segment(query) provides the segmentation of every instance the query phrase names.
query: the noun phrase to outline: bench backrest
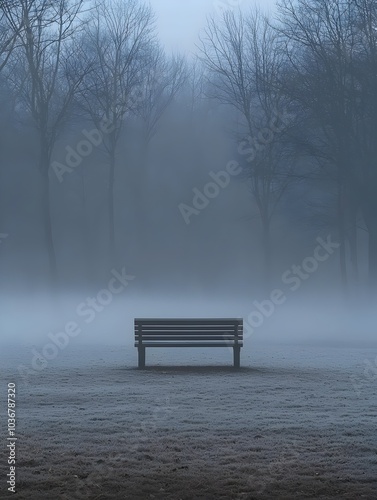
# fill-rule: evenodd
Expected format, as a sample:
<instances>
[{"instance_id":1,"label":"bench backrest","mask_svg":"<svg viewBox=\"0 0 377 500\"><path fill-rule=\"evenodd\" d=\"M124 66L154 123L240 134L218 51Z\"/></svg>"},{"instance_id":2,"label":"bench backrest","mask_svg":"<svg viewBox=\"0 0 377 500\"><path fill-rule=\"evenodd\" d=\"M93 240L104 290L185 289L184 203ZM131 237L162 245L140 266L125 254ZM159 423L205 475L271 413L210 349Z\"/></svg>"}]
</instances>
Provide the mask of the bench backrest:
<instances>
[{"instance_id":1,"label":"bench backrest","mask_svg":"<svg viewBox=\"0 0 377 500\"><path fill-rule=\"evenodd\" d=\"M196 318L192 319L186 318L172 319L156 318L158 319L148 318L144 319L138 318L134 321L135 329L135 346L141 346L147 343L151 348L154 344L159 346L173 342L179 346L180 341L184 347L191 344L197 346L211 346L212 343L215 346L243 345L243 322L242 318Z\"/></svg>"}]
</instances>

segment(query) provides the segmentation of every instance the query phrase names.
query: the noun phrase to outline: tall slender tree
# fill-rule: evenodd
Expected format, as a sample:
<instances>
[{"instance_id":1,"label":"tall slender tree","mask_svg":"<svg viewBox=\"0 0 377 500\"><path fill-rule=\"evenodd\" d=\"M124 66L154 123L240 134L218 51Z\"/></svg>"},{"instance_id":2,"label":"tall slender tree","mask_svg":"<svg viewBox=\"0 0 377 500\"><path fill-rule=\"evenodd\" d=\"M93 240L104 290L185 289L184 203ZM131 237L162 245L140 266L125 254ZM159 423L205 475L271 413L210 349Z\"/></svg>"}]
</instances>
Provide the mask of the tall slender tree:
<instances>
[{"instance_id":1,"label":"tall slender tree","mask_svg":"<svg viewBox=\"0 0 377 500\"><path fill-rule=\"evenodd\" d=\"M377 88L376 74L377 2L345 0L281 0L280 5L281 23L278 28L284 39L290 63L290 78L286 90L291 99L312 124L319 129L336 171L338 235L341 244L340 261L343 286L347 285L347 264L346 243L349 243L352 266L357 270L357 226L358 214L361 210L369 235L369 274L371 283L377 284L377 232L376 217L377 177L375 164L376 152L376 120L375 116Z\"/></svg>"},{"instance_id":2,"label":"tall slender tree","mask_svg":"<svg viewBox=\"0 0 377 500\"><path fill-rule=\"evenodd\" d=\"M264 257L265 283L269 284L272 260L271 222L288 184L289 177L286 173L286 163L283 159L279 136L284 130L284 96L280 93L276 83L282 65L281 52L278 46L276 32L269 24L267 19L258 9L246 15L241 12L225 12L220 22L214 18L210 19L201 42L201 58L208 71L210 79L210 96L225 104L230 105L238 111L241 125L239 151L243 158L244 170L252 195L257 207L262 229L262 245Z\"/></svg>"},{"instance_id":3,"label":"tall slender tree","mask_svg":"<svg viewBox=\"0 0 377 500\"><path fill-rule=\"evenodd\" d=\"M16 43L17 38L21 31L23 27L23 19L21 18L18 19L18 23L10 23L7 14L10 9L14 9L17 3L13 0L2 0L0 3L0 71L4 68L8 61L11 55Z\"/></svg>"},{"instance_id":4,"label":"tall slender tree","mask_svg":"<svg viewBox=\"0 0 377 500\"><path fill-rule=\"evenodd\" d=\"M57 282L57 261L53 235L52 204L50 193L50 166L52 153L74 98L83 80L85 74L72 64L70 56L73 49L73 37L80 28L85 0L58 0L54 2L46 0L20 0L16 4L7 3L3 11L16 39L18 48L12 59L12 66L8 76L8 81L21 102L28 112L35 126L38 139L39 161L39 169L42 181L41 208L49 265L49 273L52 284L55 286Z\"/></svg>"},{"instance_id":5,"label":"tall slender tree","mask_svg":"<svg viewBox=\"0 0 377 500\"><path fill-rule=\"evenodd\" d=\"M143 85L143 66L148 59L149 53L155 42L154 18L150 7L135 0L124 1L120 0L105 0L96 4L85 32L85 53L94 58L95 63L93 71L85 78L85 87L81 94L81 104L98 129L103 129L103 123L106 122L106 132L103 138L103 146L108 159L108 184L107 189L109 240L109 257L110 267L114 263L116 256L115 221L115 188L117 153L117 149L125 121L125 116L132 108L134 104L133 94L138 86Z\"/></svg>"},{"instance_id":6,"label":"tall slender tree","mask_svg":"<svg viewBox=\"0 0 377 500\"><path fill-rule=\"evenodd\" d=\"M151 177L149 170L150 164L150 148L151 142L158 130L158 126L183 85L186 77L184 59L179 56L167 57L161 47L156 46L151 48L142 70L143 82L142 88L138 89L137 97L134 101L133 111L141 124L141 151L139 169L137 173L137 187L135 191L138 207L138 222L140 231L145 232L148 216L147 212L148 202L148 181Z\"/></svg>"}]
</instances>

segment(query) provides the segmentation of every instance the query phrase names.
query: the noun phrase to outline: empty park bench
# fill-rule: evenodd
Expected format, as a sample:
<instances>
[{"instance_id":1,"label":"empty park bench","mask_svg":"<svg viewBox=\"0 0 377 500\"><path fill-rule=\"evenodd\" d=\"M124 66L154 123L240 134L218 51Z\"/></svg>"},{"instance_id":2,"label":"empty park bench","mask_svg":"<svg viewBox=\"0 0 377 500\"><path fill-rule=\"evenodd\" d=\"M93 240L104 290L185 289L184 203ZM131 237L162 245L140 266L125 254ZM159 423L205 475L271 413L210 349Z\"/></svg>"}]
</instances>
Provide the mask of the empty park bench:
<instances>
[{"instance_id":1,"label":"empty park bench","mask_svg":"<svg viewBox=\"0 0 377 500\"><path fill-rule=\"evenodd\" d=\"M137 318L134 322L135 330L135 345L138 349L138 368L145 368L145 351L147 347L189 347L229 347L233 348L234 368L240 368L240 349L243 345L243 320L239 318L235 319L229 318L217 319L162 319L164 318L152 319L150 318L142 319Z\"/></svg>"}]
</instances>

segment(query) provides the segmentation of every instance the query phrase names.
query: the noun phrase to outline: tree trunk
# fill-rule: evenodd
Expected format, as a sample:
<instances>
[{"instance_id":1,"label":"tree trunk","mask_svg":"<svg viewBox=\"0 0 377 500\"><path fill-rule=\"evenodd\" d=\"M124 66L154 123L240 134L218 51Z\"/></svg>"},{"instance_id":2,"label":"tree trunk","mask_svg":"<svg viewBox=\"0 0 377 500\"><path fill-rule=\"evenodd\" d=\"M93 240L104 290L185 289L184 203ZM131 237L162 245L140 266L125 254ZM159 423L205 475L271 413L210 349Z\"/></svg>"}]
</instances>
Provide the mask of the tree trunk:
<instances>
[{"instance_id":1,"label":"tree trunk","mask_svg":"<svg viewBox=\"0 0 377 500\"><path fill-rule=\"evenodd\" d=\"M115 175L115 148L112 148L110 156L109 174L108 197L108 207L109 229L109 258L110 268L116 265L115 258L115 217L114 210L115 212L114 203Z\"/></svg>"},{"instance_id":2,"label":"tree trunk","mask_svg":"<svg viewBox=\"0 0 377 500\"><path fill-rule=\"evenodd\" d=\"M339 247L340 265L341 283L343 292L347 297L348 289L347 262L346 261L346 242L345 219L345 212L342 181L338 179L338 203L337 210L338 228L340 248Z\"/></svg>"},{"instance_id":3,"label":"tree trunk","mask_svg":"<svg viewBox=\"0 0 377 500\"><path fill-rule=\"evenodd\" d=\"M377 292L377 222L373 222L375 223L368 228L369 232L369 243L368 247L369 253L369 283L371 288L373 292Z\"/></svg>"},{"instance_id":4,"label":"tree trunk","mask_svg":"<svg viewBox=\"0 0 377 500\"><path fill-rule=\"evenodd\" d=\"M93 261L92 232L92 223L88 220L87 213L87 200L86 189L85 170L85 166L81 165L79 170L80 174L81 184L81 195L82 225L82 230L81 234L82 238L82 247L84 256L84 260L86 265L86 276L87 282L90 286L95 279L97 267L99 266L95 266Z\"/></svg>"},{"instance_id":5,"label":"tree trunk","mask_svg":"<svg viewBox=\"0 0 377 500\"><path fill-rule=\"evenodd\" d=\"M57 265L56 256L53 238L51 210L50 184L48 168L44 168L42 172L43 191L42 196L43 224L44 228L45 240L48 256L49 275L50 285L54 290L57 286L58 279L57 270Z\"/></svg>"},{"instance_id":6,"label":"tree trunk","mask_svg":"<svg viewBox=\"0 0 377 500\"><path fill-rule=\"evenodd\" d=\"M40 143L40 161L39 166L42 178L42 198L41 202L43 227L46 247L48 256L48 275L51 289L56 290L58 282L57 263L53 236L51 210L50 182L49 173L50 167L51 151L48 140L47 134L44 128L40 133L39 139Z\"/></svg>"},{"instance_id":7,"label":"tree trunk","mask_svg":"<svg viewBox=\"0 0 377 500\"><path fill-rule=\"evenodd\" d=\"M270 287L271 281L272 251L271 240L270 225L270 221L267 215L262 218L262 243L264 262L264 285L267 291Z\"/></svg>"},{"instance_id":8,"label":"tree trunk","mask_svg":"<svg viewBox=\"0 0 377 500\"><path fill-rule=\"evenodd\" d=\"M139 186L138 199L139 208L141 219L140 221L144 234L147 229L148 208L148 198L147 194L148 182L149 155L149 141L147 137L144 137L142 143L142 147L141 154Z\"/></svg>"},{"instance_id":9,"label":"tree trunk","mask_svg":"<svg viewBox=\"0 0 377 500\"><path fill-rule=\"evenodd\" d=\"M354 283L357 284L359 279L358 266L358 242L357 219L357 213L355 212L351 217L349 231L348 230L349 236L350 260L351 262Z\"/></svg>"},{"instance_id":10,"label":"tree trunk","mask_svg":"<svg viewBox=\"0 0 377 500\"><path fill-rule=\"evenodd\" d=\"M138 159L138 170L135 177L134 194L134 202L137 209L135 212L135 224L137 239L144 248L149 248L150 231L148 229L148 220L149 216L148 211L151 205L148 199L148 195L147 191L148 187L149 148L149 142L147 136L144 136L140 146L140 155Z\"/></svg>"},{"instance_id":11,"label":"tree trunk","mask_svg":"<svg viewBox=\"0 0 377 500\"><path fill-rule=\"evenodd\" d=\"M377 221L376 217L377 211L377 200L373 193L377 192L374 188L374 183L370 183L369 189L365 189L362 206L362 211L365 223L367 227L369 240L368 243L368 279L371 291L376 294L377 290Z\"/></svg>"}]
</instances>

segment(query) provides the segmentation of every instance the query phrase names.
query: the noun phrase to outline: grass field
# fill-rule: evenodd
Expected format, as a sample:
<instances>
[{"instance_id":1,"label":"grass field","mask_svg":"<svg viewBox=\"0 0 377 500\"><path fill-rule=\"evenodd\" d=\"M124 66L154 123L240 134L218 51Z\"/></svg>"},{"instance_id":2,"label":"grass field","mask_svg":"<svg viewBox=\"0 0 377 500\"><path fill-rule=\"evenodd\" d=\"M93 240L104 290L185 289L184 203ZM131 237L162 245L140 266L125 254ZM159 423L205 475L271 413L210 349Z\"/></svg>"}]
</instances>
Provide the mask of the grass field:
<instances>
[{"instance_id":1,"label":"grass field","mask_svg":"<svg viewBox=\"0 0 377 500\"><path fill-rule=\"evenodd\" d=\"M362 349L255 345L244 348L241 354L242 369L237 372L231 368L232 354L226 349L167 349L146 350L148 367L144 372L136 369L136 350L130 343L125 346L71 345L38 374L30 377L28 383L18 378L16 367L31 360L30 348L5 348L2 357L2 398L5 402L7 382L17 382L17 491L16 495L6 492L7 455L4 404L1 418L3 432L1 490L1 498L38 499L164 499L168 500L215 499L318 499L337 498L346 499L377 499L377 445L376 422L377 380L364 369L377 355L377 349Z\"/></svg>"}]
</instances>

